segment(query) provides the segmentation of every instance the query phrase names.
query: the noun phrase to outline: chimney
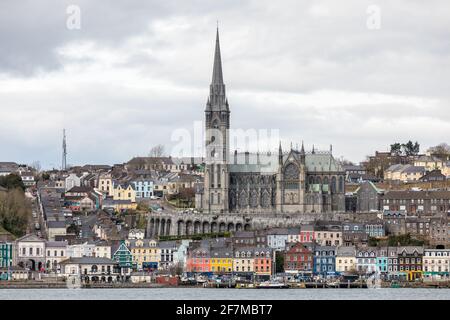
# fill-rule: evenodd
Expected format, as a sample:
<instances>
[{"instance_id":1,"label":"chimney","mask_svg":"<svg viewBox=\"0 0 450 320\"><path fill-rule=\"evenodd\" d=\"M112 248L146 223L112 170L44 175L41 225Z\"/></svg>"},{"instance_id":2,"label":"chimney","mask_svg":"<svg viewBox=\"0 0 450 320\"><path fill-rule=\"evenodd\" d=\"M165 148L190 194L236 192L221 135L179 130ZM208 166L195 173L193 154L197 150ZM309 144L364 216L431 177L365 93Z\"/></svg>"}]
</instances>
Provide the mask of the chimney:
<instances>
[{"instance_id":1,"label":"chimney","mask_svg":"<svg viewBox=\"0 0 450 320\"><path fill-rule=\"evenodd\" d=\"M235 150L234 153L234 164L237 164L237 150Z\"/></svg>"},{"instance_id":2,"label":"chimney","mask_svg":"<svg viewBox=\"0 0 450 320\"><path fill-rule=\"evenodd\" d=\"M247 150L245 153L245 164L249 164L249 153Z\"/></svg>"}]
</instances>

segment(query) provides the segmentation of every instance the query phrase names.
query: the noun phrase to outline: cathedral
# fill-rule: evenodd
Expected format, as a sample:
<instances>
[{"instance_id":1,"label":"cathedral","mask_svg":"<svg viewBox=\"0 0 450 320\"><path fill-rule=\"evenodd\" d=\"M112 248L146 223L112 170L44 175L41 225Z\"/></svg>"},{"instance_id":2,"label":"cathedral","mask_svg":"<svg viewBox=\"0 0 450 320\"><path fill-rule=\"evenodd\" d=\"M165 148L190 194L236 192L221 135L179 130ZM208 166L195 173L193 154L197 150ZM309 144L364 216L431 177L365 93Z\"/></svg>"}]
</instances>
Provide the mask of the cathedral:
<instances>
[{"instance_id":1,"label":"cathedral","mask_svg":"<svg viewBox=\"0 0 450 320\"><path fill-rule=\"evenodd\" d=\"M230 109L226 95L225 85L223 80L222 65L219 40L219 33L217 29L212 80L205 111L205 144L206 150L204 180L203 188L196 194L196 206L202 213L223 214L229 213L236 214L281 214L322 213L343 212L345 208L345 199L344 182L345 172L332 155L332 148L327 152L315 150L305 151L303 141L300 150L291 146L289 150L282 150L281 143L278 152L258 153L239 153L230 151L229 137L230 121Z\"/></svg>"}]
</instances>

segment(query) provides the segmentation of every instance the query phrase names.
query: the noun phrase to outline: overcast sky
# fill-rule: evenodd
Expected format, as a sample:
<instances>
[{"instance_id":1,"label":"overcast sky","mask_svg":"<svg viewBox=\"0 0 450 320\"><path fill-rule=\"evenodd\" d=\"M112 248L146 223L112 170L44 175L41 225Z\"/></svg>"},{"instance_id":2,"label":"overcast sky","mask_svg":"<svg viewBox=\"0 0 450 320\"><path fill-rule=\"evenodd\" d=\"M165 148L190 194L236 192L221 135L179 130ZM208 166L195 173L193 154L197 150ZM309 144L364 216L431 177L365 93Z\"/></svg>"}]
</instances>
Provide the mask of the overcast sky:
<instances>
[{"instance_id":1,"label":"overcast sky","mask_svg":"<svg viewBox=\"0 0 450 320\"><path fill-rule=\"evenodd\" d=\"M161 143L170 151L175 143L170 139L175 130L193 130L194 121L202 121L212 72L216 23L219 19L223 70L231 112L231 128L278 129L284 147L305 141L305 148L316 147L327 150L332 143L334 155L358 162L376 150L387 150L390 143L418 140L424 152L428 146L450 141L450 1L335 1L275 1L271 0L237 1L184 1L1 0L0 6L0 160L29 164L39 160L43 167L59 167L61 163L62 128L67 128L68 164L105 164L122 163L137 155L146 155L152 146ZM80 7L80 29L67 28L69 4ZM373 29L374 14L368 7L375 4L380 10L379 28Z\"/></svg>"}]
</instances>

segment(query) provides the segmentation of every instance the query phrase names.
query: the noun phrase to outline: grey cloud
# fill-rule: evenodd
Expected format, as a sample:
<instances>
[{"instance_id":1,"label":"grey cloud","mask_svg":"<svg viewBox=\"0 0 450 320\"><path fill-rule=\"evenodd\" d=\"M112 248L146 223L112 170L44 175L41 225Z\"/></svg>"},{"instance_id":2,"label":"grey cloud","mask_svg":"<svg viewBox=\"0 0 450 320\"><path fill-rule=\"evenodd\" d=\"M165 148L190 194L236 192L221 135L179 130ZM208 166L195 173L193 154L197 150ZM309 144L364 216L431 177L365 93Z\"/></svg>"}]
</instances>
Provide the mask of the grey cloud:
<instances>
[{"instance_id":1,"label":"grey cloud","mask_svg":"<svg viewBox=\"0 0 450 320\"><path fill-rule=\"evenodd\" d=\"M0 88L0 116L9 120L0 130L0 143L7 154L0 155L0 159L30 162L39 159L48 164L57 163L60 156L60 135L63 125L68 129L70 163L104 162L109 163L126 161L131 156L146 153L152 144L163 143L169 145L171 132L177 128L191 128L193 121L202 119L210 80L214 44L215 20L220 20L224 73L232 115L232 126L238 128L278 128L285 142L305 140L310 146L314 143L325 148L332 142L336 153L358 162L378 148L385 148L395 140L416 139L424 146L438 143L450 134L449 89L450 71L450 6L447 1L435 1L431 7L422 1L377 1L383 13L381 30L371 31L366 28L366 9L373 1L283 1L131 1L45 0L39 1L5 0L0 3L0 80L7 84L20 78L21 93ZM423 107L406 102L375 104L370 100L351 105L344 102L334 107L324 107L317 103L302 104L293 98L296 94L312 95L323 90L351 93L368 93L425 99ZM82 41L91 41L96 47L92 54L78 59L59 55L57 50ZM71 31L66 29L66 9L68 4L78 4L81 9L82 29ZM94 54L97 49L123 58L90 77L89 68L100 65L104 62ZM49 93L36 92L34 86L49 85ZM39 125L26 126L26 120L39 119ZM323 6L314 12L311 6ZM66 68L75 65L75 71Z\"/></svg>"}]
</instances>

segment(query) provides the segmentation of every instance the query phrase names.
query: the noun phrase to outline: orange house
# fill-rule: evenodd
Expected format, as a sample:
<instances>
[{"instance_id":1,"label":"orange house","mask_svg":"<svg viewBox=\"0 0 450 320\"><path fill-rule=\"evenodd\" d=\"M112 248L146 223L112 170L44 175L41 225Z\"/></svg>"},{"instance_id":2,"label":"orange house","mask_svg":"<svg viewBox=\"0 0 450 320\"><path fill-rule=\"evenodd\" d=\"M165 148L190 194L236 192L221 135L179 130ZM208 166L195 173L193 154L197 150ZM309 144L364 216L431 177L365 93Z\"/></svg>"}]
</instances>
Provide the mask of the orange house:
<instances>
[{"instance_id":1,"label":"orange house","mask_svg":"<svg viewBox=\"0 0 450 320\"><path fill-rule=\"evenodd\" d=\"M266 248L255 248L254 251L254 271L256 275L271 275L272 271L272 252L270 249Z\"/></svg>"},{"instance_id":2,"label":"orange house","mask_svg":"<svg viewBox=\"0 0 450 320\"><path fill-rule=\"evenodd\" d=\"M210 252L209 248L200 247L200 248L193 249L193 250L189 252L188 257L186 263L186 271L189 272L210 272L211 270Z\"/></svg>"}]
</instances>

